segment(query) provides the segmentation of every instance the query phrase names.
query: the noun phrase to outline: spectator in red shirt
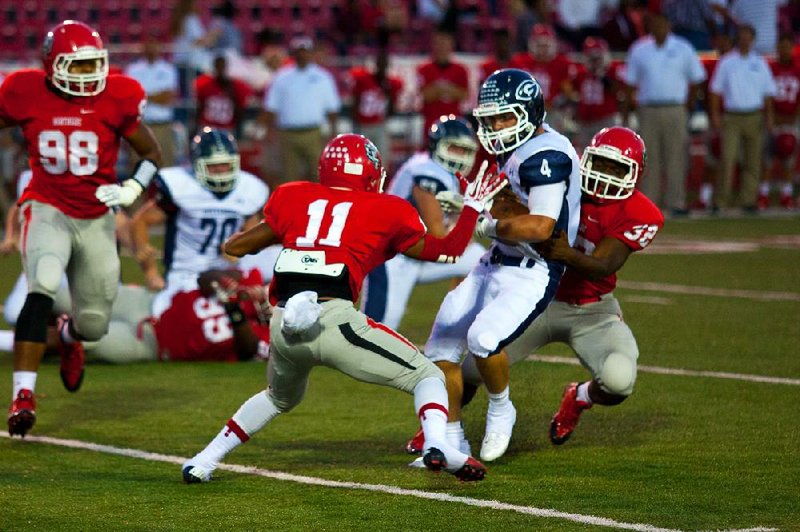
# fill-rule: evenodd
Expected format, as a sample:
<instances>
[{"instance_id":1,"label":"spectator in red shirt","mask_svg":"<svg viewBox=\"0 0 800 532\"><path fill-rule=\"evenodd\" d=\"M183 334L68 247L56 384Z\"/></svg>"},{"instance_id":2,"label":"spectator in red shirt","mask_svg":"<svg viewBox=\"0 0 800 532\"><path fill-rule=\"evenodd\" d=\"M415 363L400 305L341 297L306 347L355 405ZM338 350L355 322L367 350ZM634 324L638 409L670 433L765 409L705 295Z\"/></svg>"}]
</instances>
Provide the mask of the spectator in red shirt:
<instances>
[{"instance_id":1,"label":"spectator in red shirt","mask_svg":"<svg viewBox=\"0 0 800 532\"><path fill-rule=\"evenodd\" d=\"M579 98L577 108L576 117L579 123L579 128L576 140L576 147L580 149L588 145L594 133L604 128L614 125L615 117L618 110L618 93L620 89L618 73L623 66L621 62L611 60L608 44L604 39L595 37L587 37L583 44L583 52L585 59L585 64L578 71L574 81L575 89Z\"/></svg>"},{"instance_id":2,"label":"spectator in red shirt","mask_svg":"<svg viewBox=\"0 0 800 532\"><path fill-rule=\"evenodd\" d=\"M214 128L232 131L236 136L240 129L246 103L251 93L249 86L241 80L237 80L229 77L227 71L227 59L223 56L219 56L214 59L213 68L213 74L204 74L198 77L196 81L197 109L197 129L207 126Z\"/></svg>"},{"instance_id":3,"label":"spectator in red shirt","mask_svg":"<svg viewBox=\"0 0 800 532\"><path fill-rule=\"evenodd\" d=\"M478 86L482 85L483 81L496 70L511 67L512 49L512 42L509 30L505 27L499 27L494 29L493 34L493 43L494 47L493 55L488 58L480 64L480 78Z\"/></svg>"},{"instance_id":4,"label":"spectator in red shirt","mask_svg":"<svg viewBox=\"0 0 800 532\"><path fill-rule=\"evenodd\" d=\"M775 129L767 140L767 148L765 161L766 167L762 175L763 180L759 188L758 207L763 209L769 205L770 187L779 188L780 206L791 210L795 205L794 199L793 178L798 150L798 117L800 106L800 65L792 56L794 43L792 34L782 34L778 41L777 58L769 63L778 89L773 101ZM779 164L780 182L773 181L775 164Z\"/></svg>"},{"instance_id":5,"label":"spectator in red shirt","mask_svg":"<svg viewBox=\"0 0 800 532\"><path fill-rule=\"evenodd\" d=\"M451 60L454 47L454 37L450 32L438 31L433 34L432 41L432 56L430 61L419 66L417 70L418 82L422 95L423 101L421 110L424 121L423 138L426 138L426 134L432 124L442 115L461 115L461 105L468 93L468 73L466 67Z\"/></svg>"},{"instance_id":6,"label":"spectator in red shirt","mask_svg":"<svg viewBox=\"0 0 800 532\"><path fill-rule=\"evenodd\" d=\"M576 100L577 96L574 91L571 80L576 72L576 66L563 54L558 52L558 42L554 31L550 25L538 24L533 27L528 43L528 51L515 54L511 60L511 67L527 71L536 79L542 89L547 111L547 122L559 131L563 129L562 118L562 110L558 108L563 106L565 99Z\"/></svg>"},{"instance_id":7,"label":"spectator in red shirt","mask_svg":"<svg viewBox=\"0 0 800 532\"><path fill-rule=\"evenodd\" d=\"M370 139L388 161L391 153L389 135L386 125L387 118L394 114L398 97L402 89L403 83L399 78L388 75L389 56L387 47L380 47L376 55L374 72L362 67L355 67L350 71L349 80L353 97L352 110L352 116L355 132L363 135Z\"/></svg>"}]
</instances>

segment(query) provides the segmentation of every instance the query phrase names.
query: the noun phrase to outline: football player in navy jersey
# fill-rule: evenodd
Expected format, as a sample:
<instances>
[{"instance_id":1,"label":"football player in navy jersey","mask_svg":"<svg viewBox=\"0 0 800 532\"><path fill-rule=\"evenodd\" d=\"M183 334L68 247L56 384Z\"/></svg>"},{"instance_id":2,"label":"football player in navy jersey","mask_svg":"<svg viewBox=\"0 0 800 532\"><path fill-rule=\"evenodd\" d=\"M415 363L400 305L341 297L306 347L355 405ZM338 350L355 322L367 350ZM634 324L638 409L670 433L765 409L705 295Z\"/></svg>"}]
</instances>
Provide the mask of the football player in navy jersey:
<instances>
[{"instance_id":1,"label":"football player in navy jersey","mask_svg":"<svg viewBox=\"0 0 800 532\"><path fill-rule=\"evenodd\" d=\"M257 177L240 169L240 155L232 134L205 126L193 139L191 146L192 169L173 167L161 169L156 179L157 198L148 202L132 217L131 230L136 256L144 273L147 286L152 290L160 290L153 303L153 314L156 318L168 307L173 295L180 291L197 290L197 275L205 270L230 268L234 265L224 257L220 245L230 236L257 223L269 193L267 186ZM149 242L149 227L166 223L163 261L166 269L166 282L159 272L154 251Z\"/></svg>"},{"instance_id":2,"label":"football player in navy jersey","mask_svg":"<svg viewBox=\"0 0 800 532\"><path fill-rule=\"evenodd\" d=\"M467 122L452 115L444 115L433 124L428 133L428 150L414 155L400 167L392 180L387 193L404 198L414 205L430 234L441 237L452 227L458 216L457 209L445 210L437 199L437 195L443 192L460 196L461 192L457 174L470 175L478 148L473 129ZM452 278L463 278L474 267L485 252L485 247L473 241L455 264L429 263L400 255L377 267L369 274L362 299L362 309L369 317L394 329L398 329L414 286L418 283L429 283Z\"/></svg>"},{"instance_id":3,"label":"football player in navy jersey","mask_svg":"<svg viewBox=\"0 0 800 532\"><path fill-rule=\"evenodd\" d=\"M502 69L489 76L480 89L477 109L473 113L479 124L477 135L483 147L497 159L519 201L528 207L529 213L497 220L486 214L479 220L475 235L492 238L493 242L489 250L464 281L447 295L440 308L424 352L446 374L450 405L448 435L451 443L467 451L469 446L464 438L460 409L463 384L460 364L465 353L473 357L489 394L489 407L480 456L484 461L492 461L503 455L507 449L516 419L516 411L509 397L509 362L505 347L517 338L542 313L554 296L565 267L563 263L543 258L531 245L546 240L555 232L565 231L571 244L577 235L580 207L579 159L569 140L546 124L542 89L534 78L524 70ZM415 452L421 446L419 433L407 446L408 452Z\"/></svg>"}]
</instances>

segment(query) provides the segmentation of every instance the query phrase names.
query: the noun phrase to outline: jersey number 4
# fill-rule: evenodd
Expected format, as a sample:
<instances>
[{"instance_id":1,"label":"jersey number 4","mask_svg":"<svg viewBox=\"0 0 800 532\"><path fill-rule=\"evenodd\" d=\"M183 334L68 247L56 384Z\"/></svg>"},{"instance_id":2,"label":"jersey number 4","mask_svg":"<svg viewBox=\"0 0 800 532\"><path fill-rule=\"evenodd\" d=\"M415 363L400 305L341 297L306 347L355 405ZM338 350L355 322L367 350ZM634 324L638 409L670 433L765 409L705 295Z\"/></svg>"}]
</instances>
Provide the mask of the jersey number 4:
<instances>
[{"instance_id":1,"label":"jersey number 4","mask_svg":"<svg viewBox=\"0 0 800 532\"><path fill-rule=\"evenodd\" d=\"M39 134L38 143L38 150L41 157L40 162L45 171L53 175L63 174L67 171L76 176L92 175L98 170L98 136L93 131L74 131L67 135L59 130L44 130Z\"/></svg>"},{"instance_id":2,"label":"jersey number 4","mask_svg":"<svg viewBox=\"0 0 800 532\"><path fill-rule=\"evenodd\" d=\"M348 215L352 206L352 202L344 202L335 204L331 210L331 215L333 219L328 230L327 236L318 240L319 234L323 219L325 215L329 201L324 199L319 199L309 204L307 212L309 219L304 236L298 238L296 242L297 247L313 247L316 245L323 245L337 247L341 246L341 238Z\"/></svg>"}]
</instances>

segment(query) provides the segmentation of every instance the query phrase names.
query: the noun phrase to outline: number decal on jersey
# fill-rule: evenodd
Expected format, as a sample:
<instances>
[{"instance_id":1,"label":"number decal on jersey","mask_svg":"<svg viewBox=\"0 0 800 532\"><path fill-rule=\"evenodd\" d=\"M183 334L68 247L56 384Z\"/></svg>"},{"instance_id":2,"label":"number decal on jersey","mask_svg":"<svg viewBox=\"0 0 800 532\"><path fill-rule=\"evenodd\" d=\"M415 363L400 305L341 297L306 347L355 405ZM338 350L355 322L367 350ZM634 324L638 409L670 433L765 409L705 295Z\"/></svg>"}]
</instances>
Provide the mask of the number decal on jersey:
<instances>
[{"instance_id":1,"label":"number decal on jersey","mask_svg":"<svg viewBox=\"0 0 800 532\"><path fill-rule=\"evenodd\" d=\"M215 218L202 218L200 224L201 231L207 231L205 239L199 251L200 254L205 254L209 247L214 244L214 249L219 253L223 243L237 230L237 218L226 218L220 223Z\"/></svg>"},{"instance_id":2,"label":"number decal on jersey","mask_svg":"<svg viewBox=\"0 0 800 532\"><path fill-rule=\"evenodd\" d=\"M551 177L552 173L548 163L548 161L545 157L542 161L542 163L540 169L540 173L545 176L549 178Z\"/></svg>"},{"instance_id":3,"label":"number decal on jersey","mask_svg":"<svg viewBox=\"0 0 800 532\"><path fill-rule=\"evenodd\" d=\"M98 170L98 138L95 132L89 131L74 131L67 136L60 130L44 130L39 134L38 147L42 167L49 173L53 175L59 175L68 171L76 176L92 175Z\"/></svg>"},{"instance_id":4,"label":"number decal on jersey","mask_svg":"<svg viewBox=\"0 0 800 532\"><path fill-rule=\"evenodd\" d=\"M309 217L307 228L304 236L298 238L295 244L299 247L313 247L317 241L324 216L329 202L324 199L319 199L309 204L307 213ZM352 206L352 202L342 202L333 206L331 215L333 219L331 223L326 237L319 239L319 245L323 245L337 247L341 246L341 238L349 211Z\"/></svg>"},{"instance_id":5,"label":"number decal on jersey","mask_svg":"<svg viewBox=\"0 0 800 532\"><path fill-rule=\"evenodd\" d=\"M624 232L624 236L630 240L638 243L643 248L649 244L656 235L659 228L657 225L642 224L634 226L629 230Z\"/></svg>"},{"instance_id":6,"label":"number decal on jersey","mask_svg":"<svg viewBox=\"0 0 800 532\"><path fill-rule=\"evenodd\" d=\"M225 313L224 309L217 301L202 297L198 297L193 304L193 309L198 319L202 320L202 329L204 337L211 343L218 343L223 342L233 337L233 333L229 319Z\"/></svg>"}]
</instances>

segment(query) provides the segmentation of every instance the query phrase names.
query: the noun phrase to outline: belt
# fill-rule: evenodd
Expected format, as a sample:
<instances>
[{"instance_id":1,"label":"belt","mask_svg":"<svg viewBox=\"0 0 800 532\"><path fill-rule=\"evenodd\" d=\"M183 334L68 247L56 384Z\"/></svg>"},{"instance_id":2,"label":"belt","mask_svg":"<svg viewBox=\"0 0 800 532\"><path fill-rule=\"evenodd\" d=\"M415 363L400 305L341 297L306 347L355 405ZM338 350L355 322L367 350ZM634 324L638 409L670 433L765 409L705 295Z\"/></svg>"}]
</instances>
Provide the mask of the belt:
<instances>
[{"instance_id":1,"label":"belt","mask_svg":"<svg viewBox=\"0 0 800 532\"><path fill-rule=\"evenodd\" d=\"M593 295L583 296L560 299L559 297L558 301L572 305L583 305L598 302L602 300L601 296Z\"/></svg>"},{"instance_id":2,"label":"belt","mask_svg":"<svg viewBox=\"0 0 800 532\"><path fill-rule=\"evenodd\" d=\"M536 264L536 259L527 257L511 256L503 254L498 248L493 248L489 260L489 264L497 264L505 266L509 266L529 268L533 268Z\"/></svg>"}]
</instances>

